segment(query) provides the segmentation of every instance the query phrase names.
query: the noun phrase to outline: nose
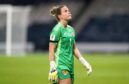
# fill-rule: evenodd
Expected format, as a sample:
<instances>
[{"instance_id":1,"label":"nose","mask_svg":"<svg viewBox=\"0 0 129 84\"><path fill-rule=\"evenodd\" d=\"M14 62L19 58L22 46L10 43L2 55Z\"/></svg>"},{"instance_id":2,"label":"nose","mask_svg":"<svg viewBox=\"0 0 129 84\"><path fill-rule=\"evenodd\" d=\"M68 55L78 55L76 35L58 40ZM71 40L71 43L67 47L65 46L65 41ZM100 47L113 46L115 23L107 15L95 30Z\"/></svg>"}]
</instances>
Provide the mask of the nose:
<instances>
[{"instance_id":1,"label":"nose","mask_svg":"<svg viewBox=\"0 0 129 84\"><path fill-rule=\"evenodd\" d=\"M72 14L71 13L68 9L68 14Z\"/></svg>"},{"instance_id":2,"label":"nose","mask_svg":"<svg viewBox=\"0 0 129 84\"><path fill-rule=\"evenodd\" d=\"M69 9L68 12L69 13L70 13Z\"/></svg>"}]
</instances>

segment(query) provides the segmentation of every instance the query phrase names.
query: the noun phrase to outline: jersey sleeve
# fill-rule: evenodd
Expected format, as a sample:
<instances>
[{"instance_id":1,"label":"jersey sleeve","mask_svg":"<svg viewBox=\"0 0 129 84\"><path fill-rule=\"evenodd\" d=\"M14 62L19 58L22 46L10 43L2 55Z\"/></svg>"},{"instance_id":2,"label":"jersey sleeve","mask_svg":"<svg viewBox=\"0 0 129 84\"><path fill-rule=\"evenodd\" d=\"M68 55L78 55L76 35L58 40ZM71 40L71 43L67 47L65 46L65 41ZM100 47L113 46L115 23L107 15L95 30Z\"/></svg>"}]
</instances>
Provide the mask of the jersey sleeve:
<instances>
[{"instance_id":1,"label":"jersey sleeve","mask_svg":"<svg viewBox=\"0 0 129 84\"><path fill-rule=\"evenodd\" d=\"M57 43L60 39L60 30L58 29L53 29L51 33L50 34L50 42Z\"/></svg>"}]
</instances>

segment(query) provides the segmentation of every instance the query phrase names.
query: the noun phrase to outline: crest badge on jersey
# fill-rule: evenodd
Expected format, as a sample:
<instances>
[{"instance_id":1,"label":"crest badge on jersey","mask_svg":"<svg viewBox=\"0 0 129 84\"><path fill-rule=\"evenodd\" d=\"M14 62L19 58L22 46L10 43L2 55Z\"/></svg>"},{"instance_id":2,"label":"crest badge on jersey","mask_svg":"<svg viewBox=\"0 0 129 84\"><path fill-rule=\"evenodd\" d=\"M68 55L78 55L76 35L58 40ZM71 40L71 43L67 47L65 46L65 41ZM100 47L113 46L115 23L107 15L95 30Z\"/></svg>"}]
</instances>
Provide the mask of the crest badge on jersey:
<instances>
[{"instance_id":1,"label":"crest badge on jersey","mask_svg":"<svg viewBox=\"0 0 129 84\"><path fill-rule=\"evenodd\" d=\"M53 35L50 35L50 40L53 41L55 40L55 35L51 34Z\"/></svg>"},{"instance_id":2,"label":"crest badge on jersey","mask_svg":"<svg viewBox=\"0 0 129 84\"><path fill-rule=\"evenodd\" d=\"M67 76L68 72L67 70L63 70L62 72L65 76L66 74Z\"/></svg>"}]
</instances>

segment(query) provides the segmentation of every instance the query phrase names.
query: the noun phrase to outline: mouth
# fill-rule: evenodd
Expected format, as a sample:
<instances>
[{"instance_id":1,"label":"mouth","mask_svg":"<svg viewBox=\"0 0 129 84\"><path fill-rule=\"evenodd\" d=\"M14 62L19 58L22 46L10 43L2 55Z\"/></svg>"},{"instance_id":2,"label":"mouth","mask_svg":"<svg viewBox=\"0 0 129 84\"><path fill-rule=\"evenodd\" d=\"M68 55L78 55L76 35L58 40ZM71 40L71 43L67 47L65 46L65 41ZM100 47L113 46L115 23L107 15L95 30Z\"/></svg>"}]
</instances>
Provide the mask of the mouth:
<instances>
[{"instance_id":1,"label":"mouth","mask_svg":"<svg viewBox=\"0 0 129 84\"><path fill-rule=\"evenodd\" d=\"M71 13L69 15L71 18Z\"/></svg>"}]
</instances>

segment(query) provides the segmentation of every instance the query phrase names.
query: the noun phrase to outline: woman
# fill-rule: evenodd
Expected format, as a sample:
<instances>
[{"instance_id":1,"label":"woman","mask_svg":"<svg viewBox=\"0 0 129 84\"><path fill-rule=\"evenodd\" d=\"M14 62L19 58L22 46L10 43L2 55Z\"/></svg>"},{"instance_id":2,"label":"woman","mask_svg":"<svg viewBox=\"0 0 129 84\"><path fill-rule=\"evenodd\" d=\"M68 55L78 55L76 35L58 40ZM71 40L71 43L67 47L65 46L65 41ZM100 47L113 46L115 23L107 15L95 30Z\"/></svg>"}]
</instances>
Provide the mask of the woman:
<instances>
[{"instance_id":1,"label":"woman","mask_svg":"<svg viewBox=\"0 0 129 84\"><path fill-rule=\"evenodd\" d=\"M81 55L75 43L75 33L74 28L69 25L68 24L69 20L71 20L72 19L71 14L67 6L65 5L59 5L61 6L56 6L51 9L51 14L56 18L58 22L52 30L50 34L49 52L50 68L49 76L49 80L53 82L53 83L62 84L73 84L74 78L74 56L78 59L79 59L82 64L84 65L87 70L88 76L92 71L92 69L90 65Z\"/></svg>"}]
</instances>

